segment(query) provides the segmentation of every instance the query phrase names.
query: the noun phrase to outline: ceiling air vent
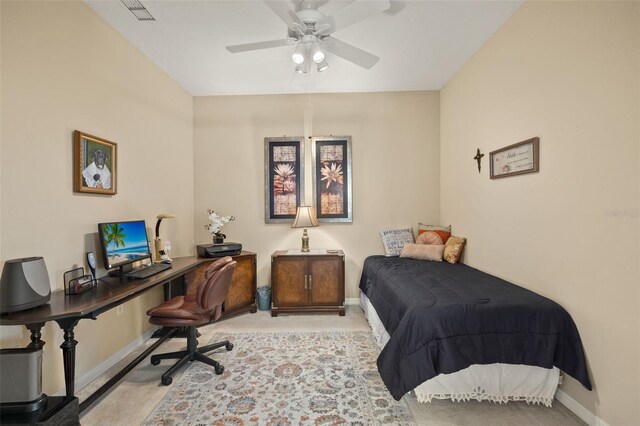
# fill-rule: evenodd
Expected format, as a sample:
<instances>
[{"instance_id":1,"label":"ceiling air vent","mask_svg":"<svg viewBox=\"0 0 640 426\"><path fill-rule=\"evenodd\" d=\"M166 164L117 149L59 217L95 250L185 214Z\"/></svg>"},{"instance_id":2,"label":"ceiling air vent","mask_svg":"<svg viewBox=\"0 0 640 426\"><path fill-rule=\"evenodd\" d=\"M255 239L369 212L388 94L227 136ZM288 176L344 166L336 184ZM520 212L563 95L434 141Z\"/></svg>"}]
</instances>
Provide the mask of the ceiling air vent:
<instances>
[{"instance_id":1,"label":"ceiling air vent","mask_svg":"<svg viewBox=\"0 0 640 426\"><path fill-rule=\"evenodd\" d=\"M120 0L132 13L139 21L155 21L155 19L144 6L139 0Z\"/></svg>"}]
</instances>

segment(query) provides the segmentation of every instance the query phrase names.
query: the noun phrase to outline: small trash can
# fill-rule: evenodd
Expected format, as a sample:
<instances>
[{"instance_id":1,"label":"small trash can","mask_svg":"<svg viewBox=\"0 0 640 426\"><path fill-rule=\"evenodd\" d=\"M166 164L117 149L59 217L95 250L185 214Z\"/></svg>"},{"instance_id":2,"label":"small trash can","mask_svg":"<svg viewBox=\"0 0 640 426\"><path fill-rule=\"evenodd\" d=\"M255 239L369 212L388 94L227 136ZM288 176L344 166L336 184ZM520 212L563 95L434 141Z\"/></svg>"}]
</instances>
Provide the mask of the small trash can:
<instances>
[{"instance_id":1,"label":"small trash can","mask_svg":"<svg viewBox=\"0 0 640 426\"><path fill-rule=\"evenodd\" d=\"M271 306L271 286L261 286L257 288L257 301L258 309L262 311L266 311L270 310Z\"/></svg>"}]
</instances>

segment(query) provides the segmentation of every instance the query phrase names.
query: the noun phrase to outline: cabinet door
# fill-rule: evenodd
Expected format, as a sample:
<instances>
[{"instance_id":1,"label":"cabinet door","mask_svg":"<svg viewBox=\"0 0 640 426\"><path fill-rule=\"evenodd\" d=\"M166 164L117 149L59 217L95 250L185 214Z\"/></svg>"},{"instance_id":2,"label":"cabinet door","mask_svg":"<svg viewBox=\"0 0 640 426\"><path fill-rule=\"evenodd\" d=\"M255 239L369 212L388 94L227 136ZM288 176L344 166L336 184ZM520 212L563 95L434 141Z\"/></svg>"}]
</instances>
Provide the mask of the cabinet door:
<instances>
[{"instance_id":1,"label":"cabinet door","mask_svg":"<svg viewBox=\"0 0 640 426\"><path fill-rule=\"evenodd\" d=\"M256 277L255 264L255 256L239 256L233 258L237 263L237 267L232 277L230 286L224 304L224 311L229 312L241 307L251 305L255 300L255 281Z\"/></svg>"},{"instance_id":2,"label":"cabinet door","mask_svg":"<svg viewBox=\"0 0 640 426\"><path fill-rule=\"evenodd\" d=\"M272 293L274 305L279 307L290 306L302 306L308 304L308 293L305 283L305 279L307 272L307 259L305 258L290 256L281 256L273 258L272 267Z\"/></svg>"},{"instance_id":3,"label":"cabinet door","mask_svg":"<svg viewBox=\"0 0 640 426\"><path fill-rule=\"evenodd\" d=\"M318 257L309 258L309 271L310 279L309 284L310 288L309 293L309 305L342 305L344 301L343 268L343 261L342 257L334 256L329 257Z\"/></svg>"}]
</instances>

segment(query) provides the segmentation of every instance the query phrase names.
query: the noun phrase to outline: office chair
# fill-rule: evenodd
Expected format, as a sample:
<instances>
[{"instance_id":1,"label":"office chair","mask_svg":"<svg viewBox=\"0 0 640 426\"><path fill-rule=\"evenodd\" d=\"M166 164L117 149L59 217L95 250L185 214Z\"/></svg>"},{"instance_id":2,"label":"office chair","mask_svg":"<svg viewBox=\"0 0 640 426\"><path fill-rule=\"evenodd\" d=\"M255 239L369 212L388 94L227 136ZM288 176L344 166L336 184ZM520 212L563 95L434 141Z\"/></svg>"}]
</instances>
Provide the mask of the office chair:
<instances>
[{"instance_id":1,"label":"office chair","mask_svg":"<svg viewBox=\"0 0 640 426\"><path fill-rule=\"evenodd\" d=\"M224 346L228 352L233 349L233 344L228 341L224 341L201 347L197 347L196 328L216 320L221 316L223 303L226 297L230 284L232 275L237 266L237 262L233 261L231 257L227 256L213 262L206 271L204 279L198 284L195 293L184 296L178 296L158 306L147 311L150 324L172 327L188 327L187 350L154 355L151 356L151 364L158 365L162 359L179 359L173 366L162 375L161 383L166 386L172 383L172 375L187 362L196 360L213 366L217 375L224 373L224 366L203 354Z\"/></svg>"}]
</instances>

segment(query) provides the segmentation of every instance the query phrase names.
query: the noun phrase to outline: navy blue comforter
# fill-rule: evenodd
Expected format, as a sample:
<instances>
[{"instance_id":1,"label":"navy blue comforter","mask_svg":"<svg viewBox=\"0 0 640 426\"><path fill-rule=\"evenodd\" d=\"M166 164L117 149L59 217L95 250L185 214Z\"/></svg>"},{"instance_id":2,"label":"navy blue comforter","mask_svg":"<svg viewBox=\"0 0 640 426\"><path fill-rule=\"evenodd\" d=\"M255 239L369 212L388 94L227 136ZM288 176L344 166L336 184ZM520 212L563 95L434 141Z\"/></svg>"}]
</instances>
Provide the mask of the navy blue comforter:
<instances>
[{"instance_id":1,"label":"navy blue comforter","mask_svg":"<svg viewBox=\"0 0 640 426\"><path fill-rule=\"evenodd\" d=\"M365 261L359 287L370 300L390 335L390 339L378 358L378 370L391 395L397 400L423 382L440 374L456 372L473 364L488 364L495 363L522 364L547 368L557 367L581 382L587 389L591 390L582 344L578 331L570 315L558 304L533 292L465 265L392 257L370 256Z\"/></svg>"}]
</instances>

